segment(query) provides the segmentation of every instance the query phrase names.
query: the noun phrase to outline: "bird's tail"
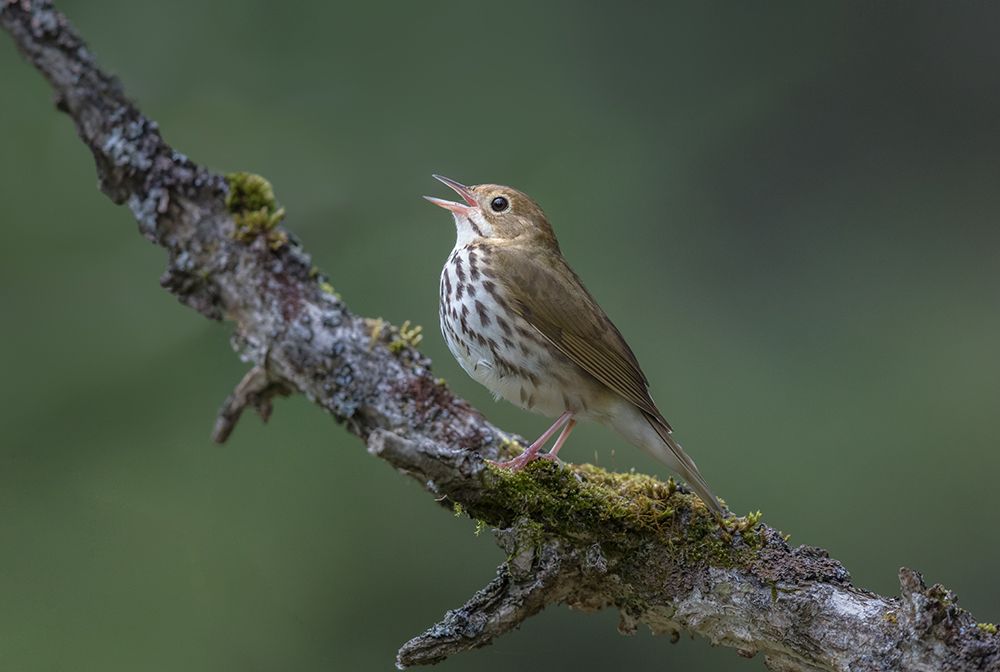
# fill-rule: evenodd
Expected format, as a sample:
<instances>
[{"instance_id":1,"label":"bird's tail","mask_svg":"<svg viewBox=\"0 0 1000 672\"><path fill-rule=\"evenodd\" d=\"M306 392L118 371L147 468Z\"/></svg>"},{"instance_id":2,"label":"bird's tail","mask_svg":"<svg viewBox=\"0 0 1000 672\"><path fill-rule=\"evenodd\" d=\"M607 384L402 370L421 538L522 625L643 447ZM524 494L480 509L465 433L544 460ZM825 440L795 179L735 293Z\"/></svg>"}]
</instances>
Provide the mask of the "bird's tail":
<instances>
[{"instance_id":1,"label":"bird's tail","mask_svg":"<svg viewBox=\"0 0 1000 672\"><path fill-rule=\"evenodd\" d=\"M653 446L645 446L648 451L679 473L716 517L721 520L726 516L723 508L700 473L695 463L685 452L672 436L670 428L659 418L645 414L649 424L665 445Z\"/></svg>"}]
</instances>

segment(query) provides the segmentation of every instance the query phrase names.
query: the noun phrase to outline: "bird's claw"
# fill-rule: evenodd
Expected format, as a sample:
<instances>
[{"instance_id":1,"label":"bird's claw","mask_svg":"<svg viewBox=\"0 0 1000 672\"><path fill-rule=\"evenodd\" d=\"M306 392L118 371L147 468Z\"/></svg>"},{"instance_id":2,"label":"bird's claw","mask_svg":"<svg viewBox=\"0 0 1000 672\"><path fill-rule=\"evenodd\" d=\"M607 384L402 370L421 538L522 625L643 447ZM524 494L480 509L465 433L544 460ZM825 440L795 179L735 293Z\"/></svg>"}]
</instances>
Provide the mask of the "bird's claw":
<instances>
[{"instance_id":1,"label":"bird's claw","mask_svg":"<svg viewBox=\"0 0 1000 672\"><path fill-rule=\"evenodd\" d=\"M523 453L515 458L503 461L486 460L488 463L496 467L509 470L513 472L521 471L532 461L538 457L538 455L526 457L527 453Z\"/></svg>"},{"instance_id":2,"label":"bird's claw","mask_svg":"<svg viewBox=\"0 0 1000 672\"><path fill-rule=\"evenodd\" d=\"M506 461L500 461L486 460L491 464L496 467L509 470L515 472L523 470L528 464L536 460L540 459L554 462L558 462L558 458L550 453L542 453L536 448L530 447L519 455Z\"/></svg>"},{"instance_id":3,"label":"bird's claw","mask_svg":"<svg viewBox=\"0 0 1000 672\"><path fill-rule=\"evenodd\" d=\"M513 472L521 471L530 463L537 460L544 460L556 463L559 462L558 457L549 453L538 453L530 454L526 451L518 456L508 460L503 461L485 460L490 464L496 467L509 470Z\"/></svg>"}]
</instances>

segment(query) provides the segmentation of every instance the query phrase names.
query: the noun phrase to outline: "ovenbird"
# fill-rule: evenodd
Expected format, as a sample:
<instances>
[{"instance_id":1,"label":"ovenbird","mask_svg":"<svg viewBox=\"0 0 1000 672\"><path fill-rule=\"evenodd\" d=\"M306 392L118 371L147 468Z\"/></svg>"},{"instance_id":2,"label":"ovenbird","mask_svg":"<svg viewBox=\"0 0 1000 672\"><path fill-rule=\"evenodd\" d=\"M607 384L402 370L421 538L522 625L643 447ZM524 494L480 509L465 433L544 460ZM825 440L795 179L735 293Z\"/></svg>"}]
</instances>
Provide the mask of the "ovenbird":
<instances>
[{"instance_id":1,"label":"ovenbird","mask_svg":"<svg viewBox=\"0 0 1000 672\"><path fill-rule=\"evenodd\" d=\"M592 420L606 425L680 474L715 515L722 519L724 511L692 460L672 437L672 429L650 397L647 380L627 342L564 259L554 233L541 208L525 194L507 186L488 184L467 187L452 179L434 175L461 196L463 203L425 196L427 200L452 212L457 230L456 244L442 271L440 285L440 325L448 347L465 371L499 398L557 420L520 455L499 465L517 471L536 458L554 459L578 420ZM556 432L560 432L550 452L540 455L541 450Z\"/></svg>"}]
</instances>

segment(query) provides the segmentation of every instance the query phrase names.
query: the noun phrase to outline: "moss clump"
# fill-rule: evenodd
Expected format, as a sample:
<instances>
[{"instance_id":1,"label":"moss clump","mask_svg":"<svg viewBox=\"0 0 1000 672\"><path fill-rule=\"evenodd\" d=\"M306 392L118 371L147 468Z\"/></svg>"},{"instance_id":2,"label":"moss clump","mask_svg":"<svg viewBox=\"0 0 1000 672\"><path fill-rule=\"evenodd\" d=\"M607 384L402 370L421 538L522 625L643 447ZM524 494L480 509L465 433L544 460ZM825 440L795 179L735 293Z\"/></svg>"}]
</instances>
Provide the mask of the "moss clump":
<instances>
[{"instance_id":1,"label":"moss clump","mask_svg":"<svg viewBox=\"0 0 1000 672\"><path fill-rule=\"evenodd\" d=\"M406 320L398 329L395 337L388 345L390 351L397 354L407 347L415 348L419 345L423 338L422 331L422 326L418 325L411 326L410 320Z\"/></svg>"},{"instance_id":2,"label":"moss clump","mask_svg":"<svg viewBox=\"0 0 1000 672\"><path fill-rule=\"evenodd\" d=\"M370 337L367 349L370 352L381 337L383 330L388 323L380 317L375 318L365 318L366 327L367 325L370 330Z\"/></svg>"},{"instance_id":3,"label":"moss clump","mask_svg":"<svg viewBox=\"0 0 1000 672\"><path fill-rule=\"evenodd\" d=\"M500 455L513 456L519 454L526 448L505 433L500 436Z\"/></svg>"},{"instance_id":4,"label":"moss clump","mask_svg":"<svg viewBox=\"0 0 1000 672\"><path fill-rule=\"evenodd\" d=\"M229 188L225 200L226 207L231 214L236 225L234 237L243 242L249 242L263 235L271 249L278 249L288 243L287 233L276 228L285 216L285 210L277 205L272 185L264 178L255 174L244 172L226 174L226 179Z\"/></svg>"},{"instance_id":5,"label":"moss clump","mask_svg":"<svg viewBox=\"0 0 1000 672\"><path fill-rule=\"evenodd\" d=\"M755 528L760 515L728 521L724 529L696 496L680 492L671 479L665 483L647 475L613 473L591 465L562 466L549 461L539 460L520 471L514 472L490 465L485 476L490 498L470 513L492 524L505 525L522 516L538 522L544 529L573 539L616 543L626 547L651 536L663 537L667 547L689 562L702 560L716 566L734 566L749 561L751 551L760 547L762 539ZM732 532L740 533L741 543L733 543Z\"/></svg>"}]
</instances>

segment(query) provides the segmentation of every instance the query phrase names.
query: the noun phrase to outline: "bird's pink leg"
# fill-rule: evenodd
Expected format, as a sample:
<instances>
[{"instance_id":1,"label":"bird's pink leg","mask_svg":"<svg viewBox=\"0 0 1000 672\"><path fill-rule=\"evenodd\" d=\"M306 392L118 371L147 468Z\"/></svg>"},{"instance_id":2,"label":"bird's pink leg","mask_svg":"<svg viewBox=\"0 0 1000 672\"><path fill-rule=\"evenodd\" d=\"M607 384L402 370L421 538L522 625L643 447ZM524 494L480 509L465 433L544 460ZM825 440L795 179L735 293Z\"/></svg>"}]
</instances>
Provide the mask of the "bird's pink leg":
<instances>
[{"instance_id":1,"label":"bird's pink leg","mask_svg":"<svg viewBox=\"0 0 1000 672\"><path fill-rule=\"evenodd\" d=\"M571 418L564 427L552 449L548 453L538 456L542 459L546 459L552 461L556 461L558 453L568 438L576 423L575 419Z\"/></svg>"},{"instance_id":2,"label":"bird's pink leg","mask_svg":"<svg viewBox=\"0 0 1000 672\"><path fill-rule=\"evenodd\" d=\"M565 425L572 422L572 412L566 411L559 416L550 428L549 428L520 455L504 462L493 462L496 466L509 469L513 471L518 471L522 469L529 463L537 458L539 452L553 435ZM561 434L560 439L564 440Z\"/></svg>"}]
</instances>

